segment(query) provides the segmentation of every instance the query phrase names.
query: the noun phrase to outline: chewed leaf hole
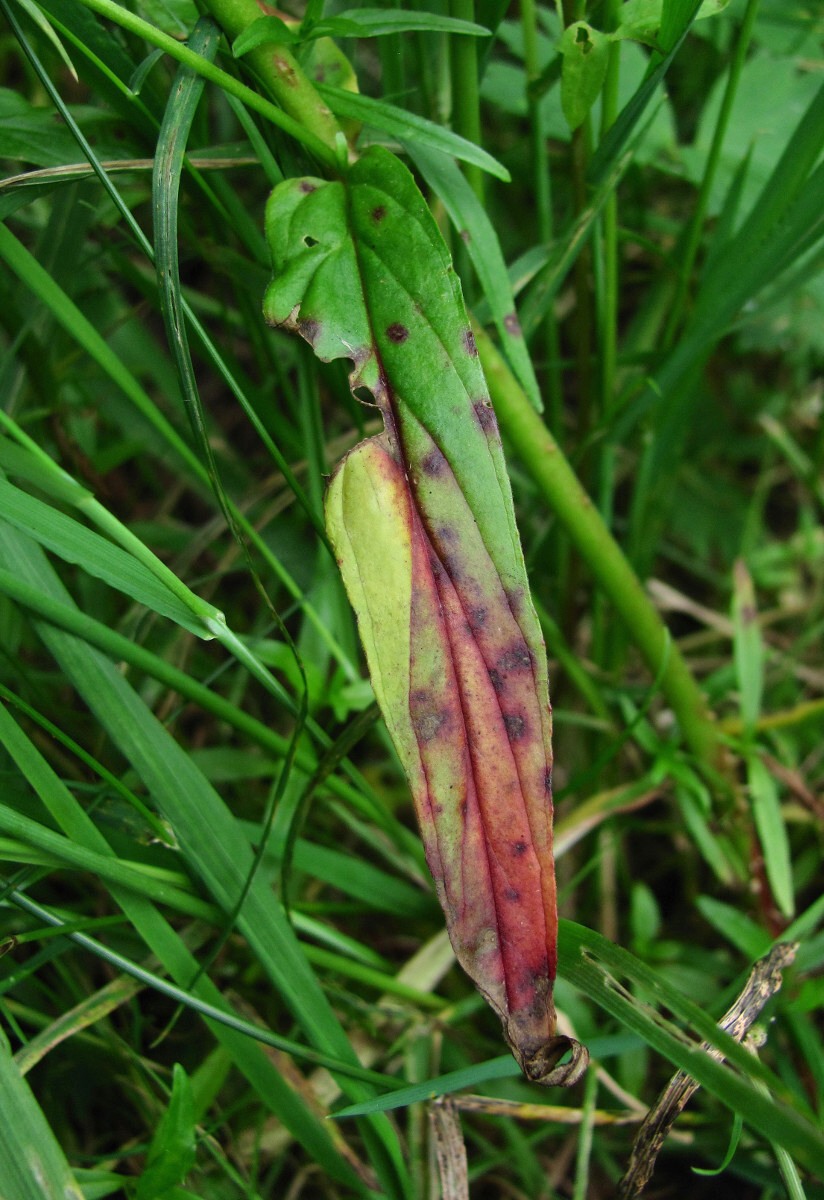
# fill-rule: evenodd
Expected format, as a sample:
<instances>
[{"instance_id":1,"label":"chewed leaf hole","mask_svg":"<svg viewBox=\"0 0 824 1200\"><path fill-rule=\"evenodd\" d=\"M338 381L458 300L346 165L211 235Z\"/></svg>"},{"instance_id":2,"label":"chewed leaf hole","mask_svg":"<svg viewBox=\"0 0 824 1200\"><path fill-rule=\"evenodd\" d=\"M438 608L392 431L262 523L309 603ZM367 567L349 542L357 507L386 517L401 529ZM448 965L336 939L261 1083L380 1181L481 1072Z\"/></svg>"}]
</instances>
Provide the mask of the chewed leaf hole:
<instances>
[{"instance_id":1,"label":"chewed leaf hole","mask_svg":"<svg viewBox=\"0 0 824 1200\"><path fill-rule=\"evenodd\" d=\"M302 240L305 246L310 248L318 244L318 240L310 235L305 235Z\"/></svg>"},{"instance_id":2,"label":"chewed leaf hole","mask_svg":"<svg viewBox=\"0 0 824 1200\"><path fill-rule=\"evenodd\" d=\"M356 399L365 406L374 407L379 407L376 402L372 393L366 386L359 386L354 388L352 393Z\"/></svg>"}]
</instances>

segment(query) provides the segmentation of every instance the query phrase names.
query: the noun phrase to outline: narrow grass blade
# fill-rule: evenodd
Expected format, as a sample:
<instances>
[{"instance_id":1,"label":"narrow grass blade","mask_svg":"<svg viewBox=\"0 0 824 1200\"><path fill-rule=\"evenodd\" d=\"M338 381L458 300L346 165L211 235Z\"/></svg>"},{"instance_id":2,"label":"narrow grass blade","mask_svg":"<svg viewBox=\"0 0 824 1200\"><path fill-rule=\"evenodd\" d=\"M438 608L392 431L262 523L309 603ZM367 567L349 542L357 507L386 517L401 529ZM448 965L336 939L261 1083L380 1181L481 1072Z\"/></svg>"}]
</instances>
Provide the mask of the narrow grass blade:
<instances>
[{"instance_id":1,"label":"narrow grass blade","mask_svg":"<svg viewBox=\"0 0 824 1200\"><path fill-rule=\"evenodd\" d=\"M231 912L251 870L252 851L222 800L110 661L76 638L41 623L39 633L92 711L147 785L176 834L191 867L225 912ZM259 878L254 879L237 922L266 973L315 1046L323 1052L357 1065L356 1057L283 913ZM0 529L0 560L37 588L68 605L70 600L39 549L6 526ZM372 1142L386 1185L394 1196L406 1195L405 1173L394 1133L385 1121L364 1131ZM342 1079L341 1086L354 1099L362 1097L365 1085Z\"/></svg>"},{"instance_id":2,"label":"narrow grass blade","mask_svg":"<svg viewBox=\"0 0 824 1200\"><path fill-rule=\"evenodd\" d=\"M788 1089L751 1054L713 1024L706 1014L663 983L661 975L647 970L628 953L612 946L593 932L564 921L560 930L559 947L561 973L592 1000L721 1100L767 1139L783 1146L813 1173L824 1172L824 1135L806 1113L802 1114L788 1102ZM678 1015L685 1014L697 1036L721 1048L730 1065L721 1065L686 1039L678 1027L654 1012L623 988L612 969L659 991L660 999ZM765 1095L757 1085L767 1074L773 1095ZM741 1070L741 1075L730 1069L733 1064Z\"/></svg>"},{"instance_id":3,"label":"narrow grass blade","mask_svg":"<svg viewBox=\"0 0 824 1200\"><path fill-rule=\"evenodd\" d=\"M664 58L653 67L605 135L592 158L587 172L589 182L595 186L601 183L618 158L668 71L685 38L691 23L700 6L701 0L689 0L689 6L677 22L673 23L672 34L676 40L668 47Z\"/></svg>"},{"instance_id":4,"label":"narrow grass blade","mask_svg":"<svg viewBox=\"0 0 824 1200\"><path fill-rule=\"evenodd\" d=\"M202 622L195 618L190 610L145 567L131 556L55 508L17 488L6 480L0 479L0 507L4 519L67 562L81 564L86 571L150 609L174 621L182 627L198 636L209 636Z\"/></svg>"},{"instance_id":5,"label":"narrow grass blade","mask_svg":"<svg viewBox=\"0 0 824 1200\"><path fill-rule=\"evenodd\" d=\"M248 1024L229 1011L221 994L210 980L202 977L193 988L191 982L198 973L198 962L187 946L146 897L113 884L111 893L144 941L177 982L174 986L128 961L108 954L108 961L131 977L201 1011L214 1034L263 1101L317 1160L325 1165L331 1177L351 1185L356 1181L351 1169L338 1154L321 1122L276 1070L255 1040L263 1041L300 1057L306 1049ZM2 743L54 819L76 848L117 860L107 842L80 804L2 707ZM71 928L69 924L34 905L25 897L17 897L17 902L48 925ZM66 934L92 952L106 957L104 948L83 934Z\"/></svg>"},{"instance_id":6,"label":"narrow grass blade","mask_svg":"<svg viewBox=\"0 0 824 1200\"><path fill-rule=\"evenodd\" d=\"M794 890L789 840L783 816L776 782L761 759L754 753L747 758L748 787L753 815L769 884L776 902L783 916L790 918L795 914Z\"/></svg>"},{"instance_id":7,"label":"narrow grass blade","mask_svg":"<svg viewBox=\"0 0 824 1200\"><path fill-rule=\"evenodd\" d=\"M83 1194L69 1168L68 1164L47 1120L11 1055L5 1035L0 1031L0 1166L2 1173L2 1200L83 1200Z\"/></svg>"}]
</instances>

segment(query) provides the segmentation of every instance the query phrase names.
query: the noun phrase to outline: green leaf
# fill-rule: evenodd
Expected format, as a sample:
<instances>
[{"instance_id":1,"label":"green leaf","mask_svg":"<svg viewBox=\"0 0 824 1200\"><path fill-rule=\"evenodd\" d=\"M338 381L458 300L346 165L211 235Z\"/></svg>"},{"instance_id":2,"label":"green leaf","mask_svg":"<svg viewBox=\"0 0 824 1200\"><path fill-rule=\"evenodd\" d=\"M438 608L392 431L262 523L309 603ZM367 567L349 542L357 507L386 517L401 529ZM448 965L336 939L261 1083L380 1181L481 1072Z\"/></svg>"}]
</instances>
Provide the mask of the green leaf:
<instances>
[{"instance_id":1,"label":"green leaf","mask_svg":"<svg viewBox=\"0 0 824 1200\"><path fill-rule=\"evenodd\" d=\"M502 347L516 377L536 409L541 412L543 407L536 377L516 309L508 272L499 241L492 222L476 194L452 159L426 150L414 142L407 142L404 147L428 184L443 201L454 227L464 242L486 297Z\"/></svg>"},{"instance_id":2,"label":"green leaf","mask_svg":"<svg viewBox=\"0 0 824 1200\"><path fill-rule=\"evenodd\" d=\"M347 1106L334 1114L337 1120L379 1111L386 1111L429 1100L467 1088L475 1089L494 1080L512 1078L517 1075L518 1068L510 1056L506 1055L467 1068L463 1068L423 1082L411 1085L358 1104Z\"/></svg>"},{"instance_id":3,"label":"green leaf","mask_svg":"<svg viewBox=\"0 0 824 1200\"><path fill-rule=\"evenodd\" d=\"M480 147L445 128L396 106L345 90L318 84L317 89L336 116L354 120L404 141L413 141L474 165L505 182L510 182L511 176L505 167Z\"/></svg>"},{"instance_id":4,"label":"green leaf","mask_svg":"<svg viewBox=\"0 0 824 1200\"><path fill-rule=\"evenodd\" d=\"M194 1163L196 1154L195 1119L191 1084L185 1071L179 1063L174 1063L172 1090L167 1109L158 1127L149 1149L146 1166L137 1184L134 1200L160 1200L173 1188L184 1180Z\"/></svg>"},{"instance_id":5,"label":"green leaf","mask_svg":"<svg viewBox=\"0 0 824 1200\"><path fill-rule=\"evenodd\" d=\"M268 15L259 18L246 27L243 31L232 43L232 52L235 57L239 58L260 45L273 44L293 45L297 39L296 31L277 16Z\"/></svg>"},{"instance_id":6,"label":"green leaf","mask_svg":"<svg viewBox=\"0 0 824 1200\"><path fill-rule=\"evenodd\" d=\"M227 913L244 887L253 861L250 845L222 800L113 663L83 640L83 626L90 620L77 611L38 546L6 524L0 524L0 563L12 566L22 582L58 606L76 614L74 635L38 620L37 631L100 724L143 780L175 834L194 872ZM250 887L238 922L264 971L319 1051L358 1066L354 1053L281 908L259 877ZM276 1073L268 1072L265 1060L244 1054L244 1037L228 1036L222 1030L220 1036L244 1057L244 1066L262 1096L272 1089L283 1121L291 1125L290 1104L302 1139L314 1141L338 1178L343 1174L351 1180L351 1169L341 1161L317 1120ZM403 1169L393 1149L394 1135L384 1124L365 1129L391 1196L404 1195ZM171 931L164 927L153 932L163 952L174 955L177 976L189 983L198 965L176 940L169 946ZM371 1089L349 1078L341 1085L353 1100L363 1098ZM206 978L196 986L220 1005L223 998Z\"/></svg>"},{"instance_id":7,"label":"green leaf","mask_svg":"<svg viewBox=\"0 0 824 1200\"><path fill-rule=\"evenodd\" d=\"M758 619L755 594L752 579L743 561L739 559L734 566L734 584L732 614L734 633L734 661L739 693L740 712L745 733L750 736L760 715L764 683L764 663L765 651Z\"/></svg>"},{"instance_id":8,"label":"green leaf","mask_svg":"<svg viewBox=\"0 0 824 1200\"><path fill-rule=\"evenodd\" d=\"M323 36L368 38L413 31L448 33L479 37L490 37L490 30L475 22L433 13L398 9L363 8L348 10L320 20L305 31L301 31L302 35L314 38Z\"/></svg>"},{"instance_id":9,"label":"green leaf","mask_svg":"<svg viewBox=\"0 0 824 1200\"><path fill-rule=\"evenodd\" d=\"M593 186L597 186L611 169L647 108L669 69L686 35L689 25L688 21L681 29L679 35L671 47L667 48L666 56L649 70L633 95L624 107L601 141L589 164L588 179Z\"/></svg>"},{"instance_id":10,"label":"green leaf","mask_svg":"<svg viewBox=\"0 0 824 1200\"><path fill-rule=\"evenodd\" d=\"M661 49L666 53L676 46L697 16L702 0L663 0L662 5L660 37Z\"/></svg>"},{"instance_id":11,"label":"green leaf","mask_svg":"<svg viewBox=\"0 0 824 1200\"><path fill-rule=\"evenodd\" d=\"M51 109L33 106L17 91L0 87L0 157L39 167L62 165L76 158L77 150L74 140L65 128L58 124Z\"/></svg>"},{"instance_id":12,"label":"green leaf","mask_svg":"<svg viewBox=\"0 0 824 1200\"><path fill-rule=\"evenodd\" d=\"M768 933L737 908L708 896L698 896L695 902L697 908L708 922L728 941L749 959L754 960L765 954L769 949L771 941Z\"/></svg>"},{"instance_id":13,"label":"green leaf","mask_svg":"<svg viewBox=\"0 0 824 1200\"><path fill-rule=\"evenodd\" d=\"M613 36L617 38L631 38L655 47L659 47L663 13L663 0L625 0L620 9L620 23ZM705 19L716 15L727 7L729 0L704 0L695 16L695 20ZM688 3L687 10L691 7Z\"/></svg>"},{"instance_id":14,"label":"green leaf","mask_svg":"<svg viewBox=\"0 0 824 1200\"><path fill-rule=\"evenodd\" d=\"M17 488L0 477L0 506L4 519L68 562L78 563L87 571L152 610L172 619L183 627L199 636L206 635L205 627L184 604L143 565L126 552L53 507Z\"/></svg>"},{"instance_id":15,"label":"green leaf","mask_svg":"<svg viewBox=\"0 0 824 1200\"><path fill-rule=\"evenodd\" d=\"M83 1200L83 1194L74 1179L62 1151L42 1110L12 1057L6 1037L0 1029L0 1154L2 1173L0 1192L4 1200Z\"/></svg>"},{"instance_id":16,"label":"green leaf","mask_svg":"<svg viewBox=\"0 0 824 1200\"><path fill-rule=\"evenodd\" d=\"M776 902L783 915L789 918L793 916L795 910L793 878L788 836L782 815L777 786L775 780L761 759L755 754L748 756L747 765L748 784L754 819L764 860L768 880Z\"/></svg>"},{"instance_id":17,"label":"green leaf","mask_svg":"<svg viewBox=\"0 0 824 1200\"><path fill-rule=\"evenodd\" d=\"M561 102L563 113L572 131L582 124L599 94L605 79L609 55L609 39L584 21L577 21L566 28L560 42L559 48L563 58L561 81Z\"/></svg>"},{"instance_id":18,"label":"green leaf","mask_svg":"<svg viewBox=\"0 0 824 1200\"><path fill-rule=\"evenodd\" d=\"M303 334L322 360L351 359L350 387L370 391L385 420L385 431L351 450L333 476L326 502L327 526L358 621L376 696L409 780L428 859L457 957L501 1018L508 1041L527 1075L548 1082L569 1039L555 1038L552 999L557 921L550 821L551 734L545 649L532 605L500 439L456 275L436 225L407 167L383 148L372 147L350 170L344 183L300 178L277 186L266 211L274 274L264 302L268 321Z\"/></svg>"},{"instance_id":19,"label":"green leaf","mask_svg":"<svg viewBox=\"0 0 824 1200\"><path fill-rule=\"evenodd\" d=\"M78 83L78 75L70 57L57 33L52 25L44 15L38 4L30 0L16 0L18 6L38 28L54 49L62 60L75 82Z\"/></svg>"}]
</instances>

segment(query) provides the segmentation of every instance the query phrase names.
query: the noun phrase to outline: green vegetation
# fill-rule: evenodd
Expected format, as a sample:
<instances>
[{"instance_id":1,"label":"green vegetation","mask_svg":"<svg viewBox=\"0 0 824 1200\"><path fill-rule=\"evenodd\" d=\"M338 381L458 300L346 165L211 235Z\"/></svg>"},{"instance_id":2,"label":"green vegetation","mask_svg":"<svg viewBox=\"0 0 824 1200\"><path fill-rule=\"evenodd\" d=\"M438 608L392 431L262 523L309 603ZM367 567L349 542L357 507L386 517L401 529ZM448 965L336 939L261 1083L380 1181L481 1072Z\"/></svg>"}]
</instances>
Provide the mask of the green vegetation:
<instances>
[{"instance_id":1,"label":"green vegetation","mask_svg":"<svg viewBox=\"0 0 824 1200\"><path fill-rule=\"evenodd\" d=\"M261 21L253 0L211 0L205 19L188 0L136 1L133 12L110 0L0 0L6 17L0 97L0 312L0 1194L7 1200L57 1195L145 1200L354 1196L437 1200L433 1143L455 1129L434 1096L456 1097L474 1197L593 1198L616 1194L641 1118L678 1067L701 1085L659 1158L652 1185L679 1196L824 1196L823 896L824 444L821 428L824 309L824 96L820 7L792 0L607 0L512 8L492 0L378 9L319 3ZM346 361L321 362L301 339L266 326L261 308L272 271L263 208L276 183L311 176L346 185L351 162L377 141L412 169L454 257L501 430L534 602L547 644L554 723L560 1029L590 1046L587 1080L565 1091L528 1084L447 943L400 763L379 716L323 516L326 480L347 450L380 430L379 414L349 391ZM789 939L799 948L761 1019L757 1045L741 1046L716 1026L770 946ZM445 1175L446 1200L465 1193Z\"/></svg>"}]
</instances>

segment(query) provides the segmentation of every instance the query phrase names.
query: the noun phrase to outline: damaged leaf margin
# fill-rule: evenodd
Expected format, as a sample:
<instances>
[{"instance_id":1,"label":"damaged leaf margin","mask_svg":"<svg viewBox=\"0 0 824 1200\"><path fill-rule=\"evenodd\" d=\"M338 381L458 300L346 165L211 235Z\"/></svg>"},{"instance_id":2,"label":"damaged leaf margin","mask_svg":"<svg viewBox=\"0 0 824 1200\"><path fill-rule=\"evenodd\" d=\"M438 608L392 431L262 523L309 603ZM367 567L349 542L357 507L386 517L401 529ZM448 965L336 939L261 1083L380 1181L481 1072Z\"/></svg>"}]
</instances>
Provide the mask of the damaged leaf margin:
<instances>
[{"instance_id":1,"label":"damaged leaf margin","mask_svg":"<svg viewBox=\"0 0 824 1200\"><path fill-rule=\"evenodd\" d=\"M552 989L556 971L557 910L552 850L551 727L545 650L529 592L500 439L458 282L441 236L408 169L390 152L374 146L350 169L345 182L294 178L276 187L267 209L267 233L275 273L263 305L268 322L301 333L322 360L351 359L350 387L369 391L384 418L385 430L348 453L332 477L326 500L327 527L358 622L376 695L411 787L428 861L457 958L502 1020L505 1036L527 1077L546 1084L572 1084L586 1067L586 1050L572 1039L556 1036ZM557 1065L569 1049L572 1061Z\"/></svg>"}]
</instances>

